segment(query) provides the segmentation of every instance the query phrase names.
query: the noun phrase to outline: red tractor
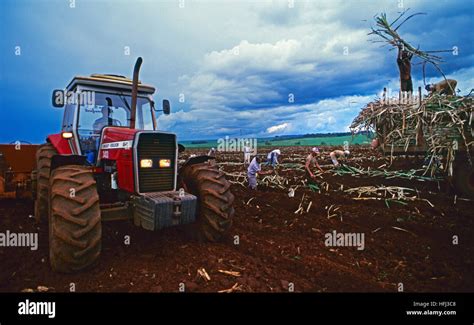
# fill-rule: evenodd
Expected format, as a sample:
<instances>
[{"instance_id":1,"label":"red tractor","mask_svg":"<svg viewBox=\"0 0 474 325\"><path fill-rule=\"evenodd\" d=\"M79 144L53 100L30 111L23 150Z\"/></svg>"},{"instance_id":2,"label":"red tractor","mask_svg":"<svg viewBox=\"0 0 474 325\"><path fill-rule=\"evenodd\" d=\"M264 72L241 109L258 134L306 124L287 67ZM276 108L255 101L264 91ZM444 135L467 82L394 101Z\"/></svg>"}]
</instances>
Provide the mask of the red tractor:
<instances>
[{"instance_id":1,"label":"red tractor","mask_svg":"<svg viewBox=\"0 0 474 325\"><path fill-rule=\"evenodd\" d=\"M54 271L73 272L87 268L96 262L101 252L102 221L111 220L133 219L134 224L153 231L176 225L194 224L191 228L199 238L215 241L220 239L230 228L234 212L233 205L234 196L230 191L230 185L209 156L198 156L190 158L178 168L178 153L183 151L185 147L178 145L176 135L158 130L156 116L157 109L152 98L155 88L141 83L138 78L142 59L138 57L133 74L133 80L117 75L93 75L89 77L75 77L64 90L54 90L52 99L54 107L65 107L61 133L48 135L45 144L39 146L36 155L36 170L32 172L32 190L35 201L35 216L38 221L49 218L49 230L50 263ZM170 109L169 101L163 100L162 112L169 115Z\"/></svg>"}]
</instances>

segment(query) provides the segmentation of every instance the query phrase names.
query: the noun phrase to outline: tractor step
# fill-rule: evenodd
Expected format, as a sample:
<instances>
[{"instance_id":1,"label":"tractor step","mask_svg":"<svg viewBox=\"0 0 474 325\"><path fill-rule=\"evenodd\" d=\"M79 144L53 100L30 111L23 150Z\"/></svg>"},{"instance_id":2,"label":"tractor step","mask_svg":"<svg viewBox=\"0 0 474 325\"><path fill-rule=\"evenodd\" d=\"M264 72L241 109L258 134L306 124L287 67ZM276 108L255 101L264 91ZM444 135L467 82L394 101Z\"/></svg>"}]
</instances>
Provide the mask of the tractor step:
<instances>
[{"instance_id":1,"label":"tractor step","mask_svg":"<svg viewBox=\"0 0 474 325\"><path fill-rule=\"evenodd\" d=\"M175 191L167 192L154 192L141 194L133 199L134 211L133 217L135 225L140 226L148 230L157 230L177 225L189 224L195 221L196 217L197 201L197 197L188 193Z\"/></svg>"},{"instance_id":2,"label":"tractor step","mask_svg":"<svg viewBox=\"0 0 474 325\"><path fill-rule=\"evenodd\" d=\"M133 218L130 204L127 202L128 203L112 204L101 204L100 209L101 207L101 215L102 221L128 220Z\"/></svg>"}]
</instances>

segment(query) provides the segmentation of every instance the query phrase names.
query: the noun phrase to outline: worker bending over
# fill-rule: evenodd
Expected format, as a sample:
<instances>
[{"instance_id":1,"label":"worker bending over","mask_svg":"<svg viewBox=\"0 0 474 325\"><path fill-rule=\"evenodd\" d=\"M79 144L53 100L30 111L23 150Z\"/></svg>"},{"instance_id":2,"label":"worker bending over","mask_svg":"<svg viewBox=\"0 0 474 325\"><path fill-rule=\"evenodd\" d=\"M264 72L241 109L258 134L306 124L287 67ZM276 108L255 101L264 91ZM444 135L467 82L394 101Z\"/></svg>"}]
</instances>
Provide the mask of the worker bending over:
<instances>
[{"instance_id":1,"label":"worker bending over","mask_svg":"<svg viewBox=\"0 0 474 325\"><path fill-rule=\"evenodd\" d=\"M267 154L267 160L266 164L269 165L270 165L274 168L278 163L278 158L281 154L281 151L278 149L276 149Z\"/></svg>"},{"instance_id":2,"label":"worker bending over","mask_svg":"<svg viewBox=\"0 0 474 325\"><path fill-rule=\"evenodd\" d=\"M263 175L270 174L272 170L265 172L261 171L260 161L259 157L255 156L250 163L250 164L248 168L248 176L249 188L253 190L257 189L257 176L258 174Z\"/></svg>"},{"instance_id":3,"label":"worker bending over","mask_svg":"<svg viewBox=\"0 0 474 325\"><path fill-rule=\"evenodd\" d=\"M331 160L335 167L339 167L340 165L340 164L337 159L338 158L346 159L350 154L351 153L347 150L341 151L343 150L335 150L331 152L330 155Z\"/></svg>"},{"instance_id":4,"label":"worker bending over","mask_svg":"<svg viewBox=\"0 0 474 325\"><path fill-rule=\"evenodd\" d=\"M323 173L324 172L320 166L316 158L320 156L320 154L319 149L315 147L313 149L312 147L310 154L307 156L305 166L306 178L309 184L314 184L315 182L316 174L315 176L311 169L312 168L316 167L319 171Z\"/></svg>"},{"instance_id":5,"label":"worker bending over","mask_svg":"<svg viewBox=\"0 0 474 325\"><path fill-rule=\"evenodd\" d=\"M455 95L455 90L457 85L457 81L453 79L446 79L434 84L430 84L426 85L425 89L430 92L429 95L431 95L435 93L448 95Z\"/></svg>"}]
</instances>

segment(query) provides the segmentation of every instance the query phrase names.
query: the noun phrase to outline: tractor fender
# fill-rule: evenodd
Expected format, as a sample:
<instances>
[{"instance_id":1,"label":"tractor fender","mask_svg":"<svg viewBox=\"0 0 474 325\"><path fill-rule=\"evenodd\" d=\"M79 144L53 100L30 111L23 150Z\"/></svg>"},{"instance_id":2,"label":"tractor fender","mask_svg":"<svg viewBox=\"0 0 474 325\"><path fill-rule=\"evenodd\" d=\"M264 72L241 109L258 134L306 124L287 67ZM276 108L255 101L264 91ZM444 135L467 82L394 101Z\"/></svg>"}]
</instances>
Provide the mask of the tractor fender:
<instances>
[{"instance_id":1,"label":"tractor fender","mask_svg":"<svg viewBox=\"0 0 474 325\"><path fill-rule=\"evenodd\" d=\"M54 157L53 155L51 162L50 173L52 173L56 168L67 165L76 165L85 166L89 165L86 156L78 155L55 155Z\"/></svg>"},{"instance_id":2,"label":"tractor fender","mask_svg":"<svg viewBox=\"0 0 474 325\"><path fill-rule=\"evenodd\" d=\"M184 167L192 165L199 164L206 162L210 160L215 160L215 157L206 155L202 155L200 156L195 156L187 159L185 163L180 167L180 169L181 171Z\"/></svg>"},{"instance_id":3,"label":"tractor fender","mask_svg":"<svg viewBox=\"0 0 474 325\"><path fill-rule=\"evenodd\" d=\"M69 142L67 139L62 138L61 134L52 134L47 137L47 142L51 143L59 154L64 155L68 155L73 153Z\"/></svg>"}]
</instances>

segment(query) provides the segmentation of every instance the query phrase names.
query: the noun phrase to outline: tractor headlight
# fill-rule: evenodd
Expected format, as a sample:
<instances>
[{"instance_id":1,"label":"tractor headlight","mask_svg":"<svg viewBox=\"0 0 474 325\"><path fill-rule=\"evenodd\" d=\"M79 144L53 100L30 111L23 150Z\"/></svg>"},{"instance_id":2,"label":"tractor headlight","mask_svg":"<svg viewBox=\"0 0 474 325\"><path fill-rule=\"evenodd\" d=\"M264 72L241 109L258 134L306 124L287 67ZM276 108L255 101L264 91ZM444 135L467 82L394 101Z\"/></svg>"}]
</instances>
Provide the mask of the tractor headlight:
<instances>
[{"instance_id":1,"label":"tractor headlight","mask_svg":"<svg viewBox=\"0 0 474 325\"><path fill-rule=\"evenodd\" d=\"M140 162L140 167L143 168L151 168L153 164L153 163L152 159L141 159Z\"/></svg>"},{"instance_id":2,"label":"tractor headlight","mask_svg":"<svg viewBox=\"0 0 474 325\"><path fill-rule=\"evenodd\" d=\"M67 139L69 139L73 137L73 133L71 132L62 132L61 134L62 138Z\"/></svg>"},{"instance_id":3,"label":"tractor headlight","mask_svg":"<svg viewBox=\"0 0 474 325\"><path fill-rule=\"evenodd\" d=\"M169 159L160 159L159 162L159 167L162 168L170 167L171 165L171 160Z\"/></svg>"}]
</instances>

